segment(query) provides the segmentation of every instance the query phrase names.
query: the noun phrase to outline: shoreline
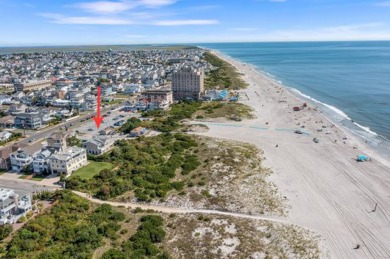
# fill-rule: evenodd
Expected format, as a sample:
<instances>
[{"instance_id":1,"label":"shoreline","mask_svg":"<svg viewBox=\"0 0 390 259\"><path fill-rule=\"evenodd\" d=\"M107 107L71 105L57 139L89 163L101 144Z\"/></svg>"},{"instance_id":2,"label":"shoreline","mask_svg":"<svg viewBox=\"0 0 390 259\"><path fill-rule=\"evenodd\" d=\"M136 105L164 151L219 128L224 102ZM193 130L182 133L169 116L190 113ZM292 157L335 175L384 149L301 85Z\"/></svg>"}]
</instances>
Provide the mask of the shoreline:
<instances>
[{"instance_id":1,"label":"shoreline","mask_svg":"<svg viewBox=\"0 0 390 259\"><path fill-rule=\"evenodd\" d=\"M354 121L346 114L338 108L323 102L312 97L295 88L284 85L284 84L271 74L251 64L232 57L217 50L202 48L209 51L221 59L231 64L241 73L245 74L245 72L240 70L240 66L251 70L259 76L264 78L276 85L284 89L297 99L304 103L306 102L319 109L322 116L331 123L337 125L340 129L344 131L345 135L349 135L349 138L353 138L356 142L365 147L365 152L372 157L379 157L380 160L390 166L390 148L390 140L383 136L373 131L368 127L360 124ZM324 107L343 117L356 127L360 128L361 131L371 135L370 137L366 137L359 134L359 133L344 125L323 110ZM378 146L374 147L371 143L375 143L374 138L380 138L384 147ZM381 148L386 149L387 153L382 152Z\"/></svg>"},{"instance_id":2,"label":"shoreline","mask_svg":"<svg viewBox=\"0 0 390 259\"><path fill-rule=\"evenodd\" d=\"M321 249L324 257L339 258L390 258L390 193L388 187L390 183L390 162L342 125L334 122L311 103L294 94L291 90L266 75L250 64L245 64L217 51L211 50L215 55L235 66L249 85L247 89L242 90L248 97L248 101L239 101L253 108L255 119L227 124L205 123L209 128L208 132L198 134L214 137L251 143L264 151L264 166L272 169L274 173L269 178L277 187L282 195L286 196L291 209L286 217L287 221L313 231L321 236ZM358 163L354 160L359 153L374 158L371 162ZM305 101L309 106L296 113L291 109L296 106L301 106ZM294 129L302 128L305 134L295 134ZM360 244L360 250L353 249L356 244ZM320 139L319 143L313 142L313 137ZM377 202L378 210L372 210Z\"/></svg>"}]
</instances>

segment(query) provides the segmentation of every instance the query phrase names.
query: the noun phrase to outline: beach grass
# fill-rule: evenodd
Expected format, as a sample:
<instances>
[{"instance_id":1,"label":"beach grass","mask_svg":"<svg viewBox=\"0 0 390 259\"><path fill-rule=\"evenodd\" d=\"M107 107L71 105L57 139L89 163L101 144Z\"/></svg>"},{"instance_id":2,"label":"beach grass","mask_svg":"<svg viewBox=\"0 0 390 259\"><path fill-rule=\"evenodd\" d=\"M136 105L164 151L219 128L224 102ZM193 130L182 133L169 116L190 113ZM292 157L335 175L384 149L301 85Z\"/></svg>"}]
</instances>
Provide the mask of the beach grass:
<instances>
[{"instance_id":1,"label":"beach grass","mask_svg":"<svg viewBox=\"0 0 390 259\"><path fill-rule=\"evenodd\" d=\"M94 177L96 175L102 170L105 169L109 169L109 170L113 168L113 164L106 162L101 162L89 161L89 163L85 166L79 169L72 174L72 177L77 176L78 176L82 179L90 179Z\"/></svg>"},{"instance_id":2,"label":"beach grass","mask_svg":"<svg viewBox=\"0 0 390 259\"><path fill-rule=\"evenodd\" d=\"M236 120L249 119L254 118L251 108L245 104L232 102L209 102L207 103L203 103L199 110L195 113L193 117L198 119L209 118L226 118L230 120Z\"/></svg>"},{"instance_id":3,"label":"beach grass","mask_svg":"<svg viewBox=\"0 0 390 259\"><path fill-rule=\"evenodd\" d=\"M233 90L244 89L249 85L242 79L242 74L238 71L236 67L218 57L210 52L206 52L203 57L204 59L216 68L210 72L206 73L205 84L205 89L226 89Z\"/></svg>"},{"instance_id":4,"label":"beach grass","mask_svg":"<svg viewBox=\"0 0 390 259\"><path fill-rule=\"evenodd\" d=\"M318 237L311 232L302 228L290 225L284 225L266 221L235 218L227 216L220 216L200 214L187 214L166 218L166 228L167 236L164 241L163 245L167 252L174 258L185 258L189 255L197 255L196 258L291 258L320 258L320 252L318 244Z\"/></svg>"}]
</instances>

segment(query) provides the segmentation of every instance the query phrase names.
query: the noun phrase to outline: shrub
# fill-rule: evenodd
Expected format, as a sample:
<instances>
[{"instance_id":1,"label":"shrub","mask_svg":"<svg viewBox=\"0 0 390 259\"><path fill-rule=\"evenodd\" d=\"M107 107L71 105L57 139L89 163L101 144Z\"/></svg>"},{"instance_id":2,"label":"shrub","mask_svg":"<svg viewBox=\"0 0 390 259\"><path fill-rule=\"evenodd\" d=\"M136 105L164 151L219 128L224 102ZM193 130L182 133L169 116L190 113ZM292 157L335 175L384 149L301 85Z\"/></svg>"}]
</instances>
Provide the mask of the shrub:
<instances>
[{"instance_id":1,"label":"shrub","mask_svg":"<svg viewBox=\"0 0 390 259\"><path fill-rule=\"evenodd\" d=\"M13 229L12 226L13 225L7 224L3 225L0 225L0 241L4 239L9 236Z\"/></svg>"},{"instance_id":2,"label":"shrub","mask_svg":"<svg viewBox=\"0 0 390 259\"><path fill-rule=\"evenodd\" d=\"M19 223L23 223L27 221L27 218L25 216L21 216L17 221Z\"/></svg>"}]
</instances>

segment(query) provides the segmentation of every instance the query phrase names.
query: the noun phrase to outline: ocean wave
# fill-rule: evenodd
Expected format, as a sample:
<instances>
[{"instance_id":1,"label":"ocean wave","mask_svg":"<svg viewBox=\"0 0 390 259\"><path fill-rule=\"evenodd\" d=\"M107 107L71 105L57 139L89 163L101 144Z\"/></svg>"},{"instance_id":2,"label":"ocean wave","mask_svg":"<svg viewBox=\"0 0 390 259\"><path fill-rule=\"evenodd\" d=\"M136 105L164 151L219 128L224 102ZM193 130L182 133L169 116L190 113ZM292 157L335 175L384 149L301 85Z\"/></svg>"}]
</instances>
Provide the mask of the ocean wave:
<instances>
[{"instance_id":1,"label":"ocean wave","mask_svg":"<svg viewBox=\"0 0 390 259\"><path fill-rule=\"evenodd\" d=\"M353 124L367 132L376 136L378 136L378 134L370 129L370 128L359 124L355 122L353 122Z\"/></svg>"},{"instance_id":2,"label":"ocean wave","mask_svg":"<svg viewBox=\"0 0 390 259\"><path fill-rule=\"evenodd\" d=\"M338 115L341 116L342 119L345 119L351 122L351 123L359 128L364 131L372 135L373 136L379 136L376 132L372 131L369 127L365 126L362 125L354 121L345 113L341 110L336 107L322 102L310 96L305 94L298 90L290 87L289 89L294 92L305 98L310 100L315 103L319 104L327 108Z\"/></svg>"},{"instance_id":3,"label":"ocean wave","mask_svg":"<svg viewBox=\"0 0 390 259\"><path fill-rule=\"evenodd\" d=\"M341 110L336 107L333 106L322 102L310 96L305 94L298 90L290 87L289 89L294 92L300 95L305 98L310 100L314 102L324 106L331 110L345 119L352 121L352 119L345 113Z\"/></svg>"}]
</instances>

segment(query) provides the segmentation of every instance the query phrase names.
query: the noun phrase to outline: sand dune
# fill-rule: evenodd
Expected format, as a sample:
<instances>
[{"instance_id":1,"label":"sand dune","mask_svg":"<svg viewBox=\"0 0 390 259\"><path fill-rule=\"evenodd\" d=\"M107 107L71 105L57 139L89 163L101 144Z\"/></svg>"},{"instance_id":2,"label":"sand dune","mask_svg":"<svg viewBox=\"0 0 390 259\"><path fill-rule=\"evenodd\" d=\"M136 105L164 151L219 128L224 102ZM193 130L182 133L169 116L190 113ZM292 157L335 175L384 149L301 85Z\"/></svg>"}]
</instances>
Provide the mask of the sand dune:
<instances>
[{"instance_id":1,"label":"sand dune","mask_svg":"<svg viewBox=\"0 0 390 259\"><path fill-rule=\"evenodd\" d=\"M222 58L233 64L245 75L244 78L251 86L243 91L250 99L242 102L253 107L257 119L225 124L205 123L211 129L202 135L244 141L254 144L264 150L266 158L265 165L272 168L275 173L270 178L278 187L281 193L287 197L292 207L286 220L295 224L311 229L323 237L323 252L333 258L390 258L390 163L349 132L328 120L313 104L309 103L307 108L297 112L292 111L294 106L302 106L304 101L295 96L276 82L260 73L250 66L236 61L217 53ZM365 154L373 158L371 162L357 163L354 158L359 154ZM301 128L304 134L296 134L293 130ZM360 249L353 249L356 244L360 244ZM313 138L319 139L319 143L314 143ZM378 208L373 212L376 202Z\"/></svg>"}]
</instances>

